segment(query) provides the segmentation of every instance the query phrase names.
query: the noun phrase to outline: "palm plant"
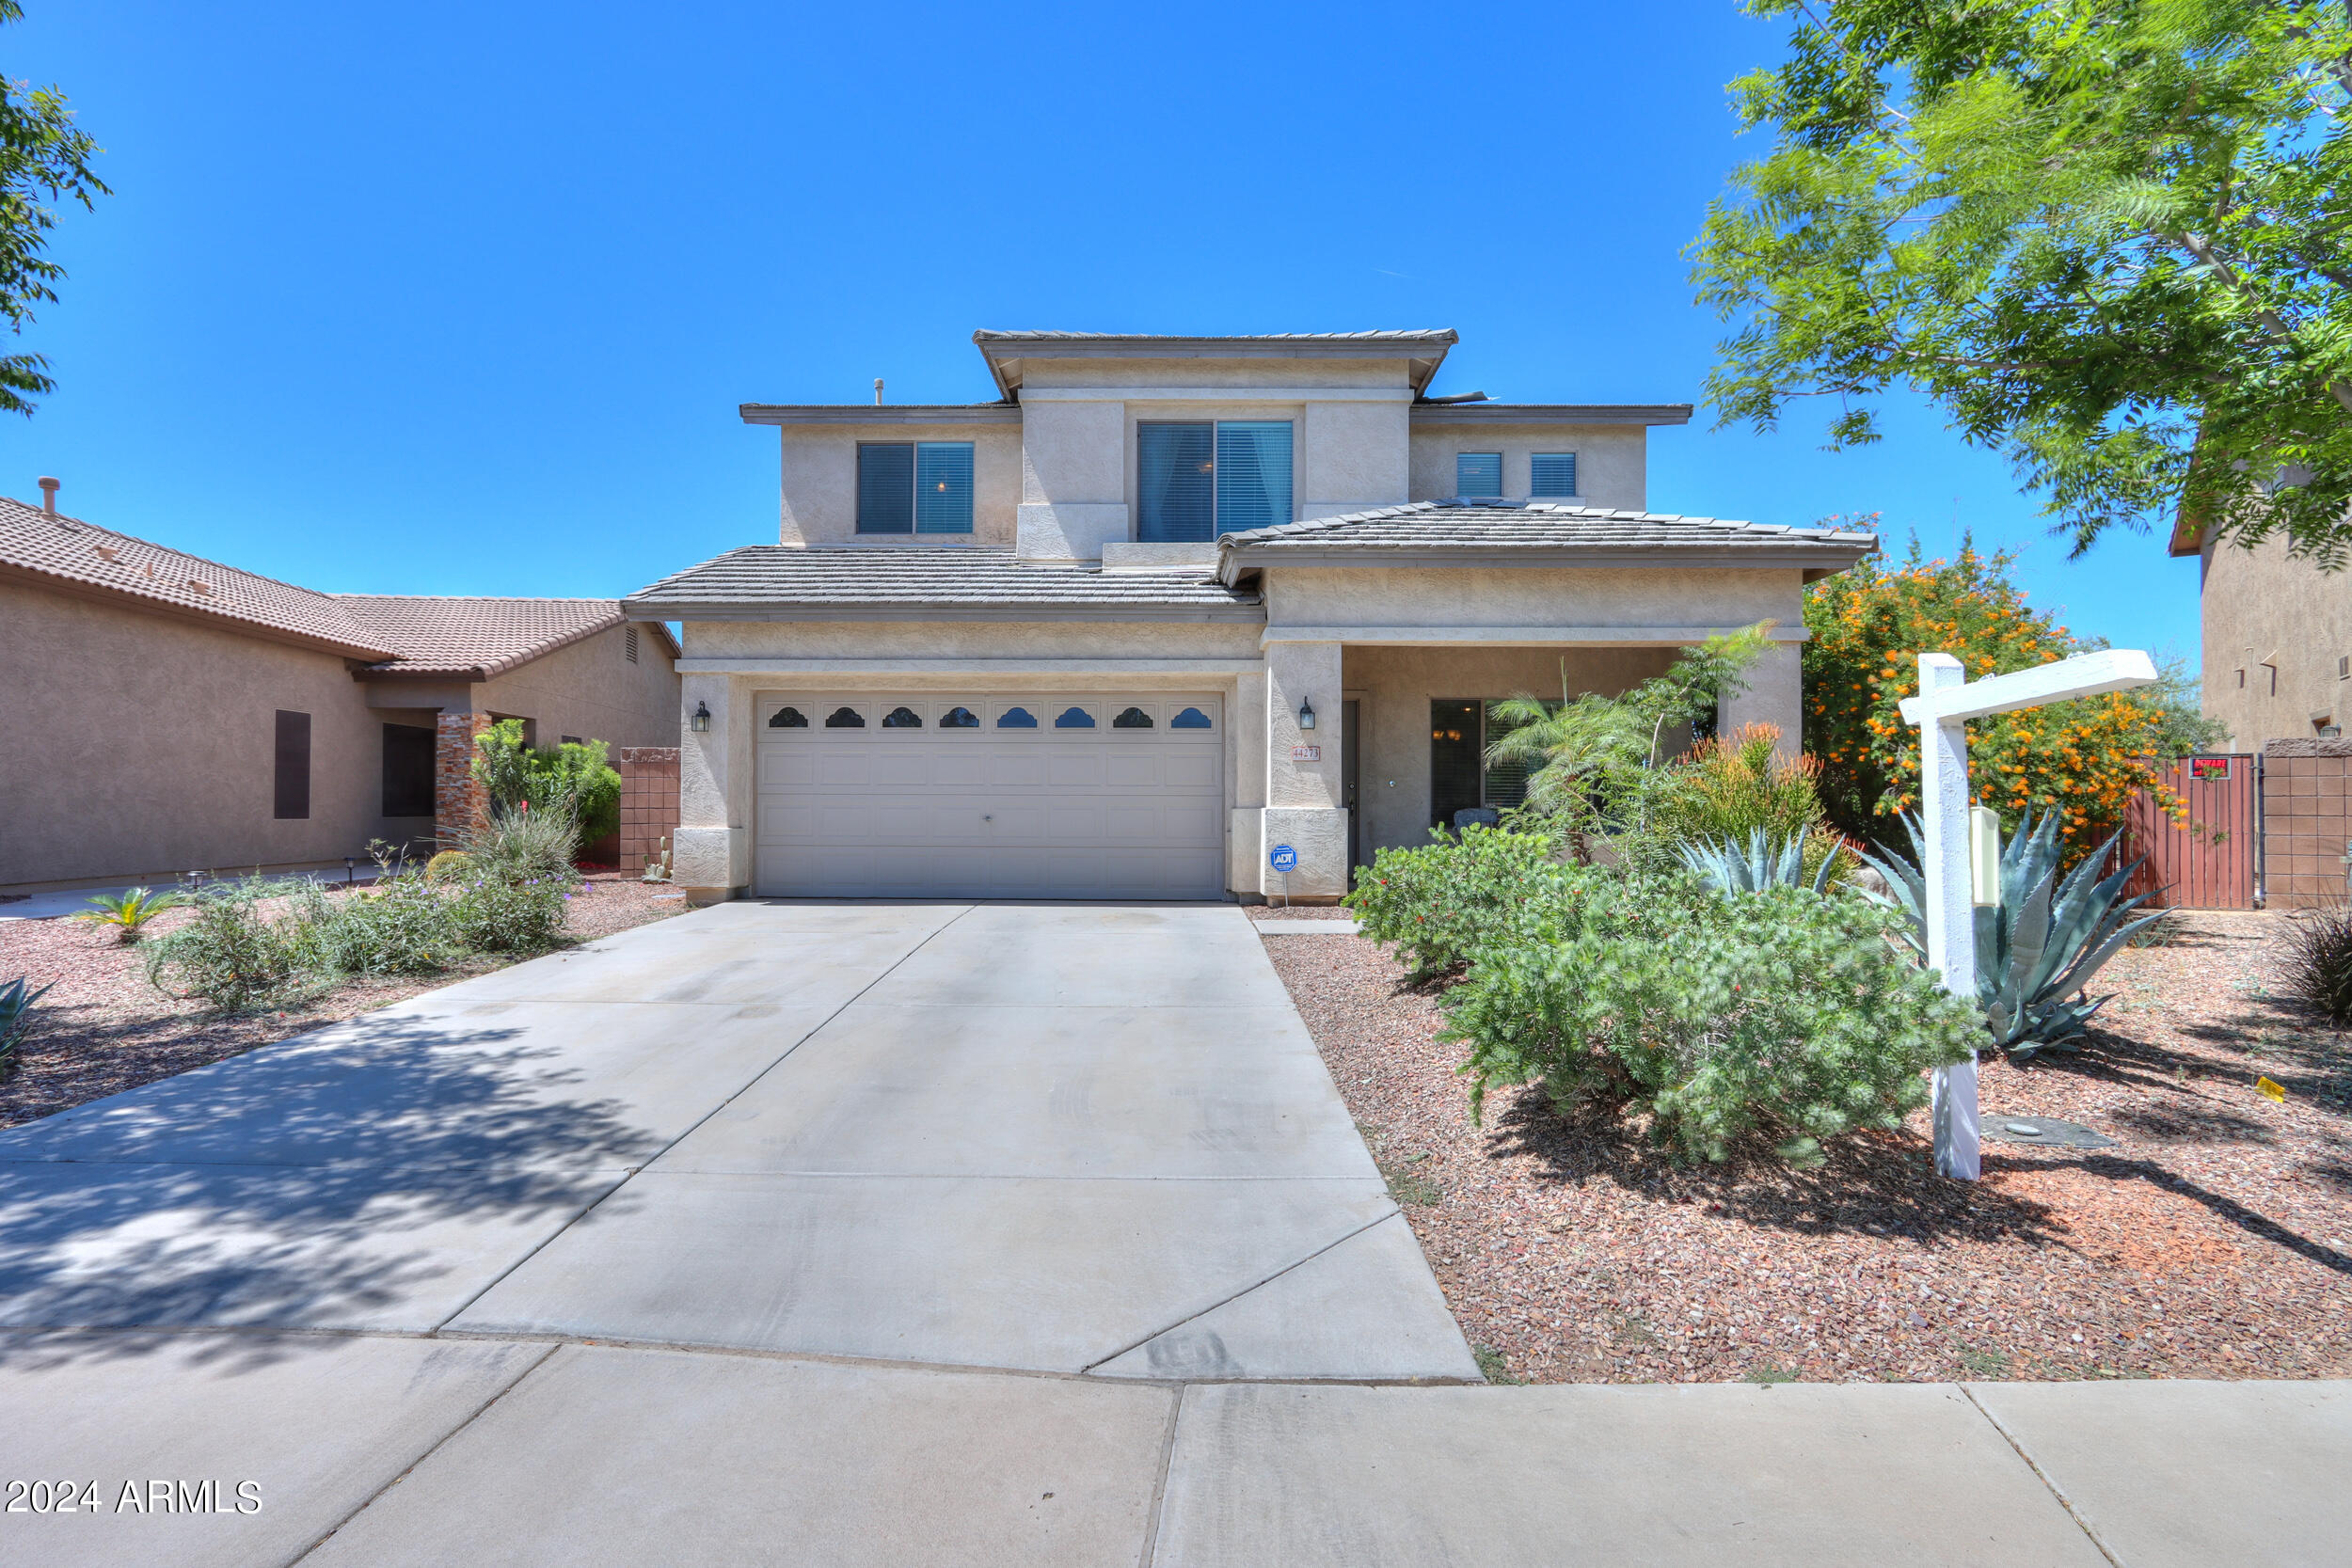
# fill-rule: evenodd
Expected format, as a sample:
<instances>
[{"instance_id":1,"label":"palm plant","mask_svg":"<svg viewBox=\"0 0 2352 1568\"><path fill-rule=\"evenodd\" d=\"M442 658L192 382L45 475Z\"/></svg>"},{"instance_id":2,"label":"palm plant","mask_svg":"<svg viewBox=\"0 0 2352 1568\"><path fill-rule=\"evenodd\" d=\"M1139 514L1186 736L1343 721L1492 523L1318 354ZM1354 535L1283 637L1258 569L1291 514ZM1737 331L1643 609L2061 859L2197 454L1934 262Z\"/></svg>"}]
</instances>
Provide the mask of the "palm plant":
<instances>
[{"instance_id":1,"label":"palm plant","mask_svg":"<svg viewBox=\"0 0 2352 1568\"><path fill-rule=\"evenodd\" d=\"M1770 649L1772 622L1767 621L1684 650L1668 671L1616 697L1568 693L1564 666L1562 701L1555 705L1523 694L1495 704L1489 715L1500 733L1486 750L1488 766L1516 766L1527 769L1526 810L1558 820L1579 862L1592 862L1590 835L1596 829L1645 831L1665 782L1660 767L1670 734L1714 709L1722 695L1745 689L1744 671Z\"/></svg>"},{"instance_id":2,"label":"palm plant","mask_svg":"<svg viewBox=\"0 0 2352 1568\"><path fill-rule=\"evenodd\" d=\"M30 1031L34 1006L56 983L30 991L28 977L21 976L4 985L0 985L0 1080L5 1080L16 1068L20 1045Z\"/></svg>"},{"instance_id":3,"label":"palm plant","mask_svg":"<svg viewBox=\"0 0 2352 1568\"><path fill-rule=\"evenodd\" d=\"M99 895L87 901L97 908L72 916L76 921L115 928L119 942L128 944L136 941L151 919L166 911L185 906L189 901L187 894L171 890L157 892L145 887L135 887L119 895Z\"/></svg>"},{"instance_id":4,"label":"palm plant","mask_svg":"<svg viewBox=\"0 0 2352 1568\"><path fill-rule=\"evenodd\" d=\"M2060 878L2060 815L2054 811L2036 819L2030 812L2005 843L2000 856L1999 902L1974 909L1979 1002L1996 1045L2023 1063L2043 1050L2074 1050L2090 1019L2110 998L2088 999L2087 983L2129 939L2163 919L2161 911L2131 918L2149 895L2122 895L2137 862L2102 879L2099 873L2121 835L2116 833ZM1903 817L1915 860L1882 845L1880 855L1862 857L1886 879L1890 893L1867 895L1903 910L1911 918L1910 942L1924 961L1927 948L1924 835L1915 817Z\"/></svg>"},{"instance_id":5,"label":"palm plant","mask_svg":"<svg viewBox=\"0 0 2352 1568\"><path fill-rule=\"evenodd\" d=\"M1844 847L1834 846L1808 879L1804 865L1809 835L1798 831L1775 846L1763 828L1753 829L1744 848L1736 837L1727 836L1718 841L1686 842L1677 847L1683 863L1717 892L1726 894L1755 893L1776 887L1808 887L1817 895L1824 893Z\"/></svg>"}]
</instances>

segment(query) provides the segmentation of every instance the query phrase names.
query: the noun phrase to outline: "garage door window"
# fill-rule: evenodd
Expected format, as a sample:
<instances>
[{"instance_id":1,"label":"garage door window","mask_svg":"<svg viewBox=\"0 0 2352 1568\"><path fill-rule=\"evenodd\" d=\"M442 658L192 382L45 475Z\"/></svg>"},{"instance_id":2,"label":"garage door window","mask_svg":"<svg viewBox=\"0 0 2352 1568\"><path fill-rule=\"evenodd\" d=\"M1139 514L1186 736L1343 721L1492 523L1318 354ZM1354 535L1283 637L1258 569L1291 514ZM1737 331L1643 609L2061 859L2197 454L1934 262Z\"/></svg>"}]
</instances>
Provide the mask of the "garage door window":
<instances>
[{"instance_id":1,"label":"garage door window","mask_svg":"<svg viewBox=\"0 0 2352 1568\"><path fill-rule=\"evenodd\" d=\"M1092 729L1096 727L1096 721L1093 716L1081 707L1073 706L1064 710L1054 721L1055 729Z\"/></svg>"},{"instance_id":2,"label":"garage door window","mask_svg":"<svg viewBox=\"0 0 2352 1568\"><path fill-rule=\"evenodd\" d=\"M996 726L1001 729L1034 729L1038 727L1038 719L1026 709L1019 706L1012 706L997 718Z\"/></svg>"},{"instance_id":3,"label":"garage door window","mask_svg":"<svg viewBox=\"0 0 2352 1568\"><path fill-rule=\"evenodd\" d=\"M809 726L806 717L790 705L778 710L768 721L770 728L805 728Z\"/></svg>"},{"instance_id":4,"label":"garage door window","mask_svg":"<svg viewBox=\"0 0 2352 1568\"><path fill-rule=\"evenodd\" d=\"M943 715L938 725L943 729L977 729L980 727L979 718L969 708L964 706L954 706Z\"/></svg>"},{"instance_id":5,"label":"garage door window","mask_svg":"<svg viewBox=\"0 0 2352 1568\"><path fill-rule=\"evenodd\" d=\"M825 727L830 729L844 728L866 728L865 717L852 708L845 705L835 709L826 720Z\"/></svg>"},{"instance_id":6,"label":"garage door window","mask_svg":"<svg viewBox=\"0 0 2352 1568\"><path fill-rule=\"evenodd\" d=\"M910 707L902 705L895 708L882 719L882 727L890 729L910 728L922 728L923 719Z\"/></svg>"},{"instance_id":7,"label":"garage door window","mask_svg":"<svg viewBox=\"0 0 2352 1568\"><path fill-rule=\"evenodd\" d=\"M1208 730L1213 728L1213 723L1209 717L1198 707L1185 706L1170 721L1170 729L1196 730Z\"/></svg>"},{"instance_id":8,"label":"garage door window","mask_svg":"<svg viewBox=\"0 0 2352 1568\"><path fill-rule=\"evenodd\" d=\"M1112 721L1112 728L1117 729L1151 729L1154 727L1154 720L1140 707L1129 706L1119 713Z\"/></svg>"}]
</instances>

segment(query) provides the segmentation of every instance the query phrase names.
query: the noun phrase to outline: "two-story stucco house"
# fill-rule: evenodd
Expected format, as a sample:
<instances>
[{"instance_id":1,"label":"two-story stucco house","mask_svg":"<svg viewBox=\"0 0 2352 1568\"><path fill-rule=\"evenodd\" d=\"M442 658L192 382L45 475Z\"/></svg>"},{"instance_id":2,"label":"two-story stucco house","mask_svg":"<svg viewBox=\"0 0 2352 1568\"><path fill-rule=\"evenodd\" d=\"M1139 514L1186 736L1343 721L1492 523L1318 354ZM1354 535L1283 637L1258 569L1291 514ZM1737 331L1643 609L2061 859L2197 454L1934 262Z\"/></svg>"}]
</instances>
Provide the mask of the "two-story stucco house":
<instances>
[{"instance_id":1,"label":"two-story stucco house","mask_svg":"<svg viewBox=\"0 0 2352 1568\"><path fill-rule=\"evenodd\" d=\"M1517 404L1427 395L1456 334L1441 330L1209 338L993 330L975 334L999 398L971 406L745 404L742 419L782 432L780 542L745 546L654 584L624 601L631 616L682 622L683 756L675 876L699 900L748 895L1332 898L1379 847L1417 843L1461 809L1511 802L1518 783L1481 765L1487 704L1507 695L1617 690L1664 669L1682 644L1767 618L1778 622L1778 649L1721 717L1800 731L1801 587L1876 548L1873 536L1645 512L1646 428L1686 421L1688 405Z\"/></svg>"}]
</instances>

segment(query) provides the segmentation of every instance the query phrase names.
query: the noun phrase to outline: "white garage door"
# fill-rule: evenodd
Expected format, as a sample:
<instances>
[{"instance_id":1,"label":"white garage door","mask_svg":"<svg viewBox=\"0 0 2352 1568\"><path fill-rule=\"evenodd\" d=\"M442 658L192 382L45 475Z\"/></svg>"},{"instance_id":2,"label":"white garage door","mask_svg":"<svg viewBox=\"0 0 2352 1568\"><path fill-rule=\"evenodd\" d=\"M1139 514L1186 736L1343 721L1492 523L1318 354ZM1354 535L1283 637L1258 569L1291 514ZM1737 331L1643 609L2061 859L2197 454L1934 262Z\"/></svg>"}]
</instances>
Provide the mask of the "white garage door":
<instances>
[{"instance_id":1,"label":"white garage door","mask_svg":"<svg viewBox=\"0 0 2352 1568\"><path fill-rule=\"evenodd\" d=\"M907 694L770 695L757 703L758 806L755 891L764 896L1215 898L1223 894L1223 736L1221 705L1212 696L1061 694L991 698Z\"/></svg>"}]
</instances>

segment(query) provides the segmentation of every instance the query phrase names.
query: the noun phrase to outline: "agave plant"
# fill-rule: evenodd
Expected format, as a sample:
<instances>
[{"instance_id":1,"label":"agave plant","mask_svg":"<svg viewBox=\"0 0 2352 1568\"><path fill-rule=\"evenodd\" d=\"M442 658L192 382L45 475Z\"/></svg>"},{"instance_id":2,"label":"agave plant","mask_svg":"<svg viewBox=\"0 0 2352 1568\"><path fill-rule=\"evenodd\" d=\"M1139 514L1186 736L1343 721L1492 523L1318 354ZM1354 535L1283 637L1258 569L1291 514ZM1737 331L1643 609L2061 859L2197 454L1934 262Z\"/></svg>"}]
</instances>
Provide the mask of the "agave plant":
<instances>
[{"instance_id":1,"label":"agave plant","mask_svg":"<svg viewBox=\"0 0 2352 1568\"><path fill-rule=\"evenodd\" d=\"M2036 819L2030 813L2002 847L1998 904L1974 909L1979 997L1995 1044L2022 1063L2043 1050L2076 1049L2089 1021L2110 997L2088 998L2087 983L2130 938L2163 920L2162 911L2131 918L2148 894L2122 896L2122 892L2139 862L2102 879L2098 874L2121 835L2114 835L2060 878L2059 815L2054 811ZM1911 917L1911 943L1924 959L1926 950L1924 841L1917 819L1906 814L1904 820L1915 859L1882 844L1880 855L1862 857L1885 879L1891 893L1867 895L1901 909Z\"/></svg>"},{"instance_id":2,"label":"agave plant","mask_svg":"<svg viewBox=\"0 0 2352 1568\"><path fill-rule=\"evenodd\" d=\"M119 895L101 895L86 900L96 908L72 917L91 925L115 927L119 942L126 943L135 942L150 920L165 911L183 907L190 901L186 894L175 891L157 892L145 887L135 887Z\"/></svg>"},{"instance_id":3,"label":"agave plant","mask_svg":"<svg viewBox=\"0 0 2352 1568\"><path fill-rule=\"evenodd\" d=\"M1753 893L1774 887L1808 887L1817 895L1824 892L1842 849L1833 849L1808 882L1803 869L1806 834L1794 832L1775 847L1763 828L1752 829L1744 849L1737 838L1685 843L1678 847L1683 863L1717 892L1727 894Z\"/></svg>"},{"instance_id":4,"label":"agave plant","mask_svg":"<svg viewBox=\"0 0 2352 1568\"><path fill-rule=\"evenodd\" d=\"M19 1045L31 1029L33 1006L53 987L45 986L39 990L29 990L29 978L21 976L0 987L0 1080L5 1080L16 1067Z\"/></svg>"}]
</instances>

